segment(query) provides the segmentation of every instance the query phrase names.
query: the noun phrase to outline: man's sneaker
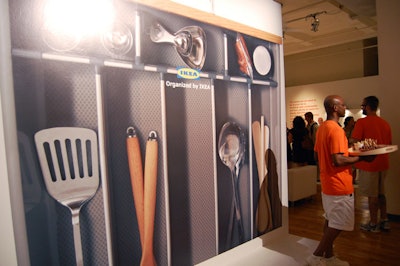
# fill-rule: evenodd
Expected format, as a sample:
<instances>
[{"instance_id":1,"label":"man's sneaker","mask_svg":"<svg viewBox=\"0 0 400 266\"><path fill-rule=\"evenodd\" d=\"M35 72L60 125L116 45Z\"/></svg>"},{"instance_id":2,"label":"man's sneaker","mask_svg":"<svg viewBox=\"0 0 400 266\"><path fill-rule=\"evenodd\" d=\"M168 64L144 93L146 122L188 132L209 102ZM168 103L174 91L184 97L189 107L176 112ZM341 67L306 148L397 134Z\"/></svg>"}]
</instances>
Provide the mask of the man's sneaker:
<instances>
[{"instance_id":1,"label":"man's sneaker","mask_svg":"<svg viewBox=\"0 0 400 266\"><path fill-rule=\"evenodd\" d=\"M331 256L333 257L323 259L325 260L325 265L330 266L349 266L349 263L346 261L341 260L335 256Z\"/></svg>"},{"instance_id":2,"label":"man's sneaker","mask_svg":"<svg viewBox=\"0 0 400 266\"><path fill-rule=\"evenodd\" d=\"M380 223L380 227L382 230L386 230L386 231L390 230L390 225L389 220L385 219L387 220L382 220Z\"/></svg>"},{"instance_id":3,"label":"man's sneaker","mask_svg":"<svg viewBox=\"0 0 400 266\"><path fill-rule=\"evenodd\" d=\"M379 224L373 225L372 226L369 222L368 224L362 224L360 225L360 229L366 231L373 232L375 233L380 232L380 228Z\"/></svg>"},{"instance_id":4,"label":"man's sneaker","mask_svg":"<svg viewBox=\"0 0 400 266\"><path fill-rule=\"evenodd\" d=\"M324 258L319 256L312 255L310 256L306 259L307 265L312 266L325 266L326 264L325 265L325 260Z\"/></svg>"}]
</instances>

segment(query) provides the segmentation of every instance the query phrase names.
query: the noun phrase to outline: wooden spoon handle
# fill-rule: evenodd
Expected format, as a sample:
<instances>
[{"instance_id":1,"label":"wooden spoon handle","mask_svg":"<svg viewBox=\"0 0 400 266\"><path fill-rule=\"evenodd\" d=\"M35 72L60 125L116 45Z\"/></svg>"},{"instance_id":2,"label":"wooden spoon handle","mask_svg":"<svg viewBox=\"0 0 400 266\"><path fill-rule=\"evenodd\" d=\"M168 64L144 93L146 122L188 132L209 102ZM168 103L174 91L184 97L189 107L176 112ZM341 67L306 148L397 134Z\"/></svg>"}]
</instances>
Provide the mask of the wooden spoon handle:
<instances>
[{"instance_id":1,"label":"wooden spoon handle","mask_svg":"<svg viewBox=\"0 0 400 266\"><path fill-rule=\"evenodd\" d=\"M261 158L261 179L262 177L261 182L263 182L265 175L265 163L264 159L265 145L265 131L264 133L265 127L265 122L264 117L265 116L261 115L260 126L260 146L261 152L260 150ZM261 185L260 186L261 188Z\"/></svg>"},{"instance_id":2,"label":"wooden spoon handle","mask_svg":"<svg viewBox=\"0 0 400 266\"><path fill-rule=\"evenodd\" d=\"M262 168L263 157L262 155L263 153L261 149L261 132L260 121L254 121L252 124L252 128L253 140L256 158L257 169L258 171L259 183L260 189L262 184L263 179Z\"/></svg>"},{"instance_id":3,"label":"wooden spoon handle","mask_svg":"<svg viewBox=\"0 0 400 266\"><path fill-rule=\"evenodd\" d=\"M264 148L263 152L265 156L265 161L264 175L266 176L268 172L268 158L269 140L269 134L270 136L269 128L266 124L264 127Z\"/></svg>"},{"instance_id":4,"label":"wooden spoon handle","mask_svg":"<svg viewBox=\"0 0 400 266\"><path fill-rule=\"evenodd\" d=\"M257 229L259 234L263 234L273 229L272 218L271 205L268 193L268 189L266 185L267 183L266 181L267 177L266 177L263 182L261 188L258 201L257 218Z\"/></svg>"},{"instance_id":5,"label":"wooden spoon handle","mask_svg":"<svg viewBox=\"0 0 400 266\"><path fill-rule=\"evenodd\" d=\"M143 249L144 235L144 195L143 174L143 170L141 154L139 141L136 136L129 136L126 140L128 160L131 182L132 190L136 212L137 219L139 230L141 245Z\"/></svg>"},{"instance_id":6,"label":"wooden spoon handle","mask_svg":"<svg viewBox=\"0 0 400 266\"><path fill-rule=\"evenodd\" d=\"M270 158L269 153L272 152L269 148L265 152L265 162L267 170L266 171L266 175L264 179L265 183L265 191L267 198L267 204L269 215L269 225L268 230L272 230L273 228L273 217L271 200L269 192L270 187L269 189L270 184L269 183L272 175L270 172L268 175L268 169L270 166Z\"/></svg>"},{"instance_id":7,"label":"wooden spoon handle","mask_svg":"<svg viewBox=\"0 0 400 266\"><path fill-rule=\"evenodd\" d=\"M144 240L143 253L141 263L142 266L151 266L156 265L156 263L153 252L154 221L155 219L156 194L157 176L158 154L158 142L154 139L148 139L146 146L145 168L144 175L144 232L145 237Z\"/></svg>"}]
</instances>

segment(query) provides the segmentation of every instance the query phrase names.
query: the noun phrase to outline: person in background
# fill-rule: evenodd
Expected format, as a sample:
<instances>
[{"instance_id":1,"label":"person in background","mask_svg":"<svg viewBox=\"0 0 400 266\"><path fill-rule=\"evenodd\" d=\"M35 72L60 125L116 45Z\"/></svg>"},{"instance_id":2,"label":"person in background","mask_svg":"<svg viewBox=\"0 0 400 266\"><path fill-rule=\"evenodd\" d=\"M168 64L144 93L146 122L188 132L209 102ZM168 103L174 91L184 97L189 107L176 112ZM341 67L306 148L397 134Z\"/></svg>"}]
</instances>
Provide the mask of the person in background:
<instances>
[{"instance_id":1,"label":"person in background","mask_svg":"<svg viewBox=\"0 0 400 266\"><path fill-rule=\"evenodd\" d=\"M372 163L368 164L364 162L357 163L355 166L359 169L359 194L368 197L368 201L370 217L370 221L366 224L361 224L360 228L365 231L378 232L382 229L385 230L390 230L390 226L387 215L385 191L384 183L387 171L389 168L389 154L380 154ZM362 112L366 117L358 119L352 133L352 142L355 142L367 139L376 139L378 144L392 144L392 134L390 125L382 118L377 115L377 110L380 102L376 96L369 96L364 98L361 105ZM380 223L378 220L378 209L380 212Z\"/></svg>"},{"instance_id":2,"label":"person in background","mask_svg":"<svg viewBox=\"0 0 400 266\"><path fill-rule=\"evenodd\" d=\"M318 125L321 125L324 121L322 117L319 117L318 120Z\"/></svg>"},{"instance_id":3,"label":"person in background","mask_svg":"<svg viewBox=\"0 0 400 266\"><path fill-rule=\"evenodd\" d=\"M291 141L292 145L292 161L295 167L296 166L301 166L306 165L307 161L307 151L303 148L302 143L305 137L308 133L307 129L306 128L304 119L300 116L296 116L293 120L293 128L289 130L288 136L288 140Z\"/></svg>"},{"instance_id":4,"label":"person in background","mask_svg":"<svg viewBox=\"0 0 400 266\"><path fill-rule=\"evenodd\" d=\"M291 164L292 160L292 149L291 144L293 140L292 141L292 136L293 135L289 134L289 130L290 132L289 128L286 128L287 142L287 160L288 166Z\"/></svg>"},{"instance_id":5,"label":"person in background","mask_svg":"<svg viewBox=\"0 0 400 266\"><path fill-rule=\"evenodd\" d=\"M304 116L305 116L305 120L307 121L307 125L306 127L308 131L310 137L314 146L316 138L316 134L318 129L318 123L313 120L313 113L311 112L306 112ZM310 165L315 165L316 163L314 157L314 153L313 149L312 149L307 152L307 163Z\"/></svg>"},{"instance_id":6,"label":"person in background","mask_svg":"<svg viewBox=\"0 0 400 266\"><path fill-rule=\"evenodd\" d=\"M354 128L355 122L354 117L350 116L349 116L345 118L344 122L344 126L343 128L345 132L348 142L349 147L351 147L351 145L350 141L352 132ZM357 171L354 165L352 167L353 185L357 183L356 177L357 179Z\"/></svg>"},{"instance_id":7,"label":"person in background","mask_svg":"<svg viewBox=\"0 0 400 266\"><path fill-rule=\"evenodd\" d=\"M345 118L344 125L343 129L344 129L347 139L350 140L352 132L354 128L355 122L354 117L350 116L349 116Z\"/></svg>"},{"instance_id":8,"label":"person in background","mask_svg":"<svg viewBox=\"0 0 400 266\"><path fill-rule=\"evenodd\" d=\"M325 221L322 238L313 254L307 258L308 265L349 265L349 263L339 259L334 255L333 246L334 241L343 230L351 232L354 228L354 190L352 182L351 165L361 160L372 161L376 156L359 156L349 157L348 146L347 139L344 132L338 124L339 117L344 117L346 108L343 98L337 95L330 95L325 98L324 105L327 115L327 120L320 126L318 130L314 149L320 170L322 205L323 205Z\"/></svg>"}]
</instances>

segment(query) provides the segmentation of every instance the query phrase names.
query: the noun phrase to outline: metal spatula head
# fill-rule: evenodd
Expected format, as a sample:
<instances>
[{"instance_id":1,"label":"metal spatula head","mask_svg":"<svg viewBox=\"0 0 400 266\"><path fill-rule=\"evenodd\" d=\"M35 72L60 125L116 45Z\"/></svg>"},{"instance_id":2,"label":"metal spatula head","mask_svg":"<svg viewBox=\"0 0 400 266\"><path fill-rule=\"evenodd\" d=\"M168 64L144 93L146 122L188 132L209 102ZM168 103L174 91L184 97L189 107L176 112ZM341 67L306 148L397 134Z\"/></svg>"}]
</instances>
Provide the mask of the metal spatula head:
<instances>
[{"instance_id":1,"label":"metal spatula head","mask_svg":"<svg viewBox=\"0 0 400 266\"><path fill-rule=\"evenodd\" d=\"M46 187L50 195L62 204L68 207L77 204L81 204L90 199L95 193L99 184L99 174L96 133L92 130L84 128L76 128L60 127L47 129L40 131L35 134L35 141L42 171Z\"/></svg>"},{"instance_id":2,"label":"metal spatula head","mask_svg":"<svg viewBox=\"0 0 400 266\"><path fill-rule=\"evenodd\" d=\"M97 148L97 138L96 133L92 130L84 128L68 127L59 127L42 130L35 134L35 142L43 176L48 193L57 201L71 210L74 235L74 240L77 265L83 265L83 259L80 235L79 214L81 207L90 199L94 196L99 185L99 172Z\"/></svg>"}]
</instances>

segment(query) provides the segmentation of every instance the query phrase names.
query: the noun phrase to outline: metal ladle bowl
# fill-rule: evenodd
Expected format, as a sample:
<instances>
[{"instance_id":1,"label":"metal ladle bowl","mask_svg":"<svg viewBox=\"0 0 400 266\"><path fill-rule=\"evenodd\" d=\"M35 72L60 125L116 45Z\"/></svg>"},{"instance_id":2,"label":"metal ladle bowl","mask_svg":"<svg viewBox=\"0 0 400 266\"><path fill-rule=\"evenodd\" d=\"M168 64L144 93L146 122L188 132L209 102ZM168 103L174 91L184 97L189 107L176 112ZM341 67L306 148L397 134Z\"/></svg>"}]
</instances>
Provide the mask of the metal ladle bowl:
<instances>
[{"instance_id":1,"label":"metal ladle bowl","mask_svg":"<svg viewBox=\"0 0 400 266\"><path fill-rule=\"evenodd\" d=\"M131 49L133 44L133 36L128 26L121 22L116 20L113 25L104 32L101 39L103 46L110 54L115 55L124 55L128 53Z\"/></svg>"},{"instance_id":2,"label":"metal ladle bowl","mask_svg":"<svg viewBox=\"0 0 400 266\"><path fill-rule=\"evenodd\" d=\"M153 42L158 43L168 43L173 45L180 56L187 65L192 68L196 69L200 69L203 67L206 55L206 36L204 31L200 27L196 26L188 26L183 28L179 30L174 34L169 33L160 23L156 22L151 26L150 31L150 37Z\"/></svg>"},{"instance_id":3,"label":"metal ladle bowl","mask_svg":"<svg viewBox=\"0 0 400 266\"><path fill-rule=\"evenodd\" d=\"M239 191L239 168L244 154L245 148L245 140L244 135L240 127L236 123L232 122L226 122L223 126L220 132L218 144L218 148L219 154L221 160L230 170L232 179L233 201L233 212L234 214L232 218L236 223L239 234L239 242L243 244L244 238L244 230L242 221L241 217L241 213ZM231 240L233 232L233 222L231 222L228 229L227 246L232 245Z\"/></svg>"}]
</instances>

